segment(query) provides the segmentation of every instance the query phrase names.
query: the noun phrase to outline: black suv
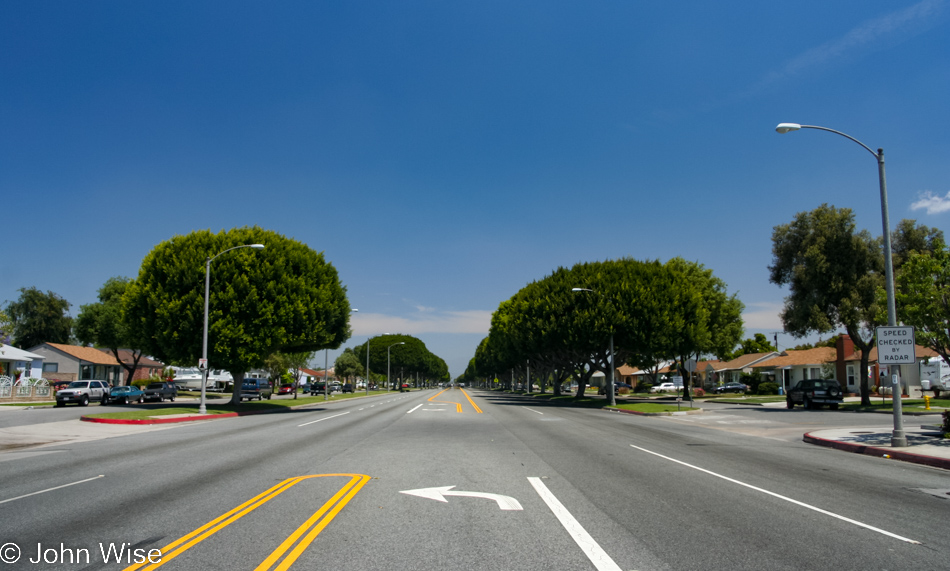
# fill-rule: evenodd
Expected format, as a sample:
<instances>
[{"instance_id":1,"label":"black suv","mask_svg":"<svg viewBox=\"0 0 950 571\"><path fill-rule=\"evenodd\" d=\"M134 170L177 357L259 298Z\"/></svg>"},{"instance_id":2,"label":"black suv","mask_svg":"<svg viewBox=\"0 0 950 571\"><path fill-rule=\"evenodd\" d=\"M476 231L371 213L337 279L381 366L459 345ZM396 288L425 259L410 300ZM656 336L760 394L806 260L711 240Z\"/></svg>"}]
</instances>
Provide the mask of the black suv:
<instances>
[{"instance_id":1,"label":"black suv","mask_svg":"<svg viewBox=\"0 0 950 571\"><path fill-rule=\"evenodd\" d=\"M788 409L792 409L795 404L801 404L806 410L827 403L831 409L836 410L843 401L843 396L840 384L835 380L817 379L819 380L804 380L800 381L788 391L786 399Z\"/></svg>"}]
</instances>

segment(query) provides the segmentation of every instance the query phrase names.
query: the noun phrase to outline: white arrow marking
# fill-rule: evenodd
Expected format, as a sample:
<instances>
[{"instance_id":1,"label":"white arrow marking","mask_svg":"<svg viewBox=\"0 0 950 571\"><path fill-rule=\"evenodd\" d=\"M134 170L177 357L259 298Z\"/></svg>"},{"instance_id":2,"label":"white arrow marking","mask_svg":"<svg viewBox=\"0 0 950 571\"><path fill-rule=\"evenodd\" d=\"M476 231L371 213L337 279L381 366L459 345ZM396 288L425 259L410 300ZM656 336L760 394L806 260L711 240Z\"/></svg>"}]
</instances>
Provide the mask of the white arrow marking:
<instances>
[{"instance_id":1,"label":"white arrow marking","mask_svg":"<svg viewBox=\"0 0 950 571\"><path fill-rule=\"evenodd\" d=\"M449 501L444 496L457 496L474 497L490 499L496 501L501 510L512 510L519 511L523 509L520 503L514 498L504 495L470 491L463 491L451 490L456 486L445 486L402 491L400 493L431 499L442 502Z\"/></svg>"}]
</instances>

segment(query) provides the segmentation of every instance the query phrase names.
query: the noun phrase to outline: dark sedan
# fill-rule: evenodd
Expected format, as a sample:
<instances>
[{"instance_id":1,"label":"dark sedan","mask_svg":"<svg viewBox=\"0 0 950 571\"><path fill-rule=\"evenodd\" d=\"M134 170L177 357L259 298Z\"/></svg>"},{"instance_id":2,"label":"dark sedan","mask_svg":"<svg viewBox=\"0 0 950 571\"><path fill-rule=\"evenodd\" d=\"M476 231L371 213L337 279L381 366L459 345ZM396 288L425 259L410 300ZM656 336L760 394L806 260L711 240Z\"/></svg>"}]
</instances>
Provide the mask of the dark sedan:
<instances>
[{"instance_id":1,"label":"dark sedan","mask_svg":"<svg viewBox=\"0 0 950 571\"><path fill-rule=\"evenodd\" d=\"M619 393L622 389L626 389L632 392L632 387L628 384L620 382L615 382L615 394ZM606 395L606 387L601 387L598 391L598 395Z\"/></svg>"},{"instance_id":2,"label":"dark sedan","mask_svg":"<svg viewBox=\"0 0 950 571\"><path fill-rule=\"evenodd\" d=\"M113 387L109 393L103 397L103 404L109 403L126 404L133 402L142 403L144 400L144 392L138 386L120 386Z\"/></svg>"},{"instance_id":3,"label":"dark sedan","mask_svg":"<svg viewBox=\"0 0 950 571\"><path fill-rule=\"evenodd\" d=\"M716 393L720 394L727 393L744 393L748 391L748 386L742 383L736 382L731 382L723 385L719 386L714 389Z\"/></svg>"}]
</instances>

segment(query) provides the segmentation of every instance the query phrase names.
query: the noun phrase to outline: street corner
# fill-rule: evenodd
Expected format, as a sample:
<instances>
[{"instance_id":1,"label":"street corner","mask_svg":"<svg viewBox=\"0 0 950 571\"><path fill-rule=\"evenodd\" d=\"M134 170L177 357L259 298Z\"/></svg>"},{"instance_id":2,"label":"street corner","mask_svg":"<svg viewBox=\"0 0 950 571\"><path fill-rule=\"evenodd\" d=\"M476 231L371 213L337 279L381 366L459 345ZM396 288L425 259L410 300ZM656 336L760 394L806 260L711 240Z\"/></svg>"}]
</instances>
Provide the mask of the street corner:
<instances>
[{"instance_id":1,"label":"street corner","mask_svg":"<svg viewBox=\"0 0 950 571\"><path fill-rule=\"evenodd\" d=\"M905 430L908 446L899 448L891 446L892 430L885 428L850 428L819 430L803 434L803 442L849 452L913 463L950 470L950 439L944 437L940 431L930 427Z\"/></svg>"}]
</instances>

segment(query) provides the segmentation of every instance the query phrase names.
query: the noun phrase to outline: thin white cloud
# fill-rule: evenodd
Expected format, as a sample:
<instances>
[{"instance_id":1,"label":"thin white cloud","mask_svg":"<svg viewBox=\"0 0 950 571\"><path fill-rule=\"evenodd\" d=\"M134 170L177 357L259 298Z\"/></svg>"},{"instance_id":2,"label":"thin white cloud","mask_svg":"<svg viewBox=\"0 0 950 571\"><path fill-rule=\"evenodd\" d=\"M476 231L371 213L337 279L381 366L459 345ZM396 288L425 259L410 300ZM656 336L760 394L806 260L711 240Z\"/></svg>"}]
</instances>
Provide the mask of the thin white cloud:
<instances>
[{"instance_id":1,"label":"thin white cloud","mask_svg":"<svg viewBox=\"0 0 950 571\"><path fill-rule=\"evenodd\" d=\"M428 333L460 333L465 334L478 333L487 335L490 327L492 311L484 310L454 311L439 312L426 307L417 315L401 316L367 313L352 314L351 323L354 335L369 336L387 333L399 333L413 335Z\"/></svg>"},{"instance_id":2,"label":"thin white cloud","mask_svg":"<svg viewBox=\"0 0 950 571\"><path fill-rule=\"evenodd\" d=\"M780 317L780 313L784 307L783 303L767 302L748 303L747 306L753 308L742 314L743 321L746 329L783 331L784 327Z\"/></svg>"},{"instance_id":3,"label":"thin white cloud","mask_svg":"<svg viewBox=\"0 0 950 571\"><path fill-rule=\"evenodd\" d=\"M933 27L937 22L937 17L946 5L945 0L924 0L914 5L862 23L841 37L808 50L786 62L782 68L767 75L752 92L781 81L796 77L817 68L890 47Z\"/></svg>"},{"instance_id":4,"label":"thin white cloud","mask_svg":"<svg viewBox=\"0 0 950 571\"><path fill-rule=\"evenodd\" d=\"M950 211L950 191L944 196L938 196L929 191L924 191L921 195L920 199L911 204L911 209L914 210L926 209L926 214L938 214L943 212Z\"/></svg>"}]
</instances>

